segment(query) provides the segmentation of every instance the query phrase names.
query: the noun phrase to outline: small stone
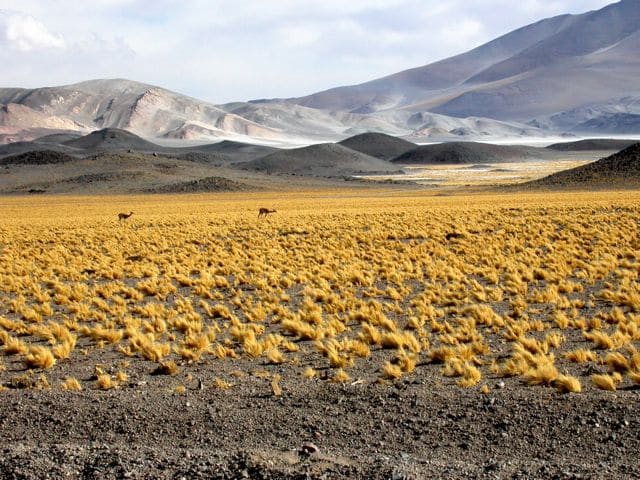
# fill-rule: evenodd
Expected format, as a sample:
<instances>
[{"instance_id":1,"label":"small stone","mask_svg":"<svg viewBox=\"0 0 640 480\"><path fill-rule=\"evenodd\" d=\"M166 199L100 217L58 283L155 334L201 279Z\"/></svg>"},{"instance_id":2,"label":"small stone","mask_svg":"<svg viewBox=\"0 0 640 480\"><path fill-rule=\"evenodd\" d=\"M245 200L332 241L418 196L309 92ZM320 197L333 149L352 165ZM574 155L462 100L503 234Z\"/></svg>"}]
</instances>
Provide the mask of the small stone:
<instances>
[{"instance_id":1,"label":"small stone","mask_svg":"<svg viewBox=\"0 0 640 480\"><path fill-rule=\"evenodd\" d=\"M307 455L317 454L320 450L318 446L311 442L307 442L302 445L300 449L301 453L303 453Z\"/></svg>"},{"instance_id":2,"label":"small stone","mask_svg":"<svg viewBox=\"0 0 640 480\"><path fill-rule=\"evenodd\" d=\"M497 383L497 388L501 389L505 388L505 382L503 381L501 381Z\"/></svg>"}]
</instances>

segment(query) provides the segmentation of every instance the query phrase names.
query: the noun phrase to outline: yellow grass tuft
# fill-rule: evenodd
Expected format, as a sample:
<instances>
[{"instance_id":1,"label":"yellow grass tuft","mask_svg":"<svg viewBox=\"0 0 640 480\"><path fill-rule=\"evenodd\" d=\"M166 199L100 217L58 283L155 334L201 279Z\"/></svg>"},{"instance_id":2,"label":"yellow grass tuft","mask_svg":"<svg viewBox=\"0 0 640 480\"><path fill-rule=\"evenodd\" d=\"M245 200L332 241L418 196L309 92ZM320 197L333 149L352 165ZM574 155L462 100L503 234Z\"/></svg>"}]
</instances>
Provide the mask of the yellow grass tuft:
<instances>
[{"instance_id":1,"label":"yellow grass tuft","mask_svg":"<svg viewBox=\"0 0 640 480\"><path fill-rule=\"evenodd\" d=\"M98 389L104 390L114 389L117 385L109 374L104 373L97 376L96 385Z\"/></svg>"},{"instance_id":2,"label":"yellow grass tuft","mask_svg":"<svg viewBox=\"0 0 640 480\"><path fill-rule=\"evenodd\" d=\"M222 379L218 377L217 376L214 380L213 384L214 388L222 390L226 390L232 388L233 384Z\"/></svg>"},{"instance_id":3,"label":"yellow grass tuft","mask_svg":"<svg viewBox=\"0 0 640 480\"><path fill-rule=\"evenodd\" d=\"M591 380L594 386L595 386L599 389L611 391L616 391L616 381L614 377L610 375L606 374L596 374L591 376Z\"/></svg>"},{"instance_id":4,"label":"yellow grass tuft","mask_svg":"<svg viewBox=\"0 0 640 480\"><path fill-rule=\"evenodd\" d=\"M582 388L580 382L576 377L565 375L560 375L553 381L553 385L557 388L559 392L564 393L578 393L582 391Z\"/></svg>"},{"instance_id":5,"label":"yellow grass tuft","mask_svg":"<svg viewBox=\"0 0 640 480\"><path fill-rule=\"evenodd\" d=\"M67 377L63 383L62 384L62 388L66 390L73 391L81 391L82 387L79 381L75 378L71 377Z\"/></svg>"},{"instance_id":6,"label":"yellow grass tuft","mask_svg":"<svg viewBox=\"0 0 640 480\"><path fill-rule=\"evenodd\" d=\"M172 376L176 375L181 371L175 361L170 360L168 361L160 362L156 368L153 373L163 375L172 375Z\"/></svg>"},{"instance_id":7,"label":"yellow grass tuft","mask_svg":"<svg viewBox=\"0 0 640 480\"><path fill-rule=\"evenodd\" d=\"M281 376L278 374L274 374L271 380L271 386L273 395L278 397L282 395L282 389L279 383Z\"/></svg>"},{"instance_id":8,"label":"yellow grass tuft","mask_svg":"<svg viewBox=\"0 0 640 480\"><path fill-rule=\"evenodd\" d=\"M630 362L622 353L618 352L611 352L606 355L604 361L613 371L618 372L624 373L630 369Z\"/></svg>"},{"instance_id":9,"label":"yellow grass tuft","mask_svg":"<svg viewBox=\"0 0 640 480\"><path fill-rule=\"evenodd\" d=\"M595 362L598 358L598 354L594 351L582 349L566 352L563 356L566 360L577 363Z\"/></svg>"},{"instance_id":10,"label":"yellow grass tuft","mask_svg":"<svg viewBox=\"0 0 640 480\"><path fill-rule=\"evenodd\" d=\"M559 373L556 367L551 363L547 362L529 370L524 373L524 377L528 385L552 385L555 380L559 377Z\"/></svg>"},{"instance_id":11,"label":"yellow grass tuft","mask_svg":"<svg viewBox=\"0 0 640 480\"><path fill-rule=\"evenodd\" d=\"M317 376L317 371L311 367L309 365L303 372L303 376L308 379L313 378Z\"/></svg>"},{"instance_id":12,"label":"yellow grass tuft","mask_svg":"<svg viewBox=\"0 0 640 480\"><path fill-rule=\"evenodd\" d=\"M25 357L25 361L26 365L30 368L39 368L44 369L53 367L56 363L56 359L50 349L42 346L34 346L29 349L29 353Z\"/></svg>"},{"instance_id":13,"label":"yellow grass tuft","mask_svg":"<svg viewBox=\"0 0 640 480\"><path fill-rule=\"evenodd\" d=\"M383 366L382 372L384 378L393 380L397 379L401 377L403 373L402 369L397 365L395 365L387 361Z\"/></svg>"},{"instance_id":14,"label":"yellow grass tuft","mask_svg":"<svg viewBox=\"0 0 640 480\"><path fill-rule=\"evenodd\" d=\"M285 360L285 358L281 351L276 347L270 347L266 352L266 356L270 364L282 364Z\"/></svg>"},{"instance_id":15,"label":"yellow grass tuft","mask_svg":"<svg viewBox=\"0 0 640 480\"><path fill-rule=\"evenodd\" d=\"M331 379L333 382L340 383L345 383L349 381L350 377L344 370L340 368L341 369L337 369L334 375Z\"/></svg>"},{"instance_id":16,"label":"yellow grass tuft","mask_svg":"<svg viewBox=\"0 0 640 480\"><path fill-rule=\"evenodd\" d=\"M482 375L479 369L474 366L469 364L465 364L462 376L457 383L462 387L467 388L472 387L476 385L481 381Z\"/></svg>"}]
</instances>

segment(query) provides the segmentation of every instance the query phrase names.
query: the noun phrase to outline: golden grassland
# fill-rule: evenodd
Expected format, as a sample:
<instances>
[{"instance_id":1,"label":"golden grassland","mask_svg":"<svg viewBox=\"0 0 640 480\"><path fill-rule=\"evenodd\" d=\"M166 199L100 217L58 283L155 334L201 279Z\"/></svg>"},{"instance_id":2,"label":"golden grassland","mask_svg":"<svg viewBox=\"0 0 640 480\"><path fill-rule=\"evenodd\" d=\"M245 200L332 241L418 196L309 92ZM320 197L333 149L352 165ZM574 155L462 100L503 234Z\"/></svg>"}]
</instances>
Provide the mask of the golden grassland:
<instances>
[{"instance_id":1,"label":"golden grassland","mask_svg":"<svg viewBox=\"0 0 640 480\"><path fill-rule=\"evenodd\" d=\"M274 395L281 395L286 377L315 382L391 382L428 374L442 382L487 393L504 379L523 388L555 388L560 392L579 392L592 389L614 390L640 384L640 315L639 252L640 192L617 192L509 195L427 196L422 192L340 190L292 193L125 197L0 198L0 381L4 388L114 389L127 384L138 372L176 377L172 390L182 394L196 369L212 371L208 388L231 389L249 375L268 379ZM91 375L69 376L72 365L92 360ZM277 212L259 220L258 207L276 208ZM133 217L119 222L117 213L133 210Z\"/></svg>"}]
</instances>

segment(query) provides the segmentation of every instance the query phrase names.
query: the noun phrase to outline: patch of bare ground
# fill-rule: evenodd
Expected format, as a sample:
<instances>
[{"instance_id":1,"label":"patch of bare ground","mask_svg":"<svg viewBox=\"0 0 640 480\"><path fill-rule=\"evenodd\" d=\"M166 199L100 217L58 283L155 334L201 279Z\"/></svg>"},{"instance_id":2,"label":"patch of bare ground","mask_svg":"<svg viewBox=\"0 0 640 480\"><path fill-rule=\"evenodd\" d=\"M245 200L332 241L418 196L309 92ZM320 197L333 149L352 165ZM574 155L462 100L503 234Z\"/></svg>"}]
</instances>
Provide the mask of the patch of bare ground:
<instances>
[{"instance_id":1,"label":"patch of bare ground","mask_svg":"<svg viewBox=\"0 0 640 480\"><path fill-rule=\"evenodd\" d=\"M208 381L202 391L194 380L183 394L168 393L171 381L151 391L144 384L133 382L120 390L68 392L14 390L2 393L0 430L3 440L0 474L3 478L207 478L314 479L337 478L385 479L453 478L638 478L640 468L635 459L640 443L638 439L637 395L635 391L561 396L556 393L509 386L486 395L436 385L433 378L420 377L387 385L371 383L341 385L303 381L285 383L282 396L274 396L266 379L245 380L229 391L214 390Z\"/></svg>"}]
</instances>

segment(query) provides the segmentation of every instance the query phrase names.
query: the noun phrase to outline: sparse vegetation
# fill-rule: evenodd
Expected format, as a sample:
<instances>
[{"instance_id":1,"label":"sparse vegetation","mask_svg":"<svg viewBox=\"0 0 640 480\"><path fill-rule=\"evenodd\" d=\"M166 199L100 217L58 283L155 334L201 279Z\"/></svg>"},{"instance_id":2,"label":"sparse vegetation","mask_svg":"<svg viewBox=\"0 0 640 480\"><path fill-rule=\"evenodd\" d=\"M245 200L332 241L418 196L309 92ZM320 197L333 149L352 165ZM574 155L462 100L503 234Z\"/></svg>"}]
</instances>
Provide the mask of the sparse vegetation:
<instances>
[{"instance_id":1,"label":"sparse vegetation","mask_svg":"<svg viewBox=\"0 0 640 480\"><path fill-rule=\"evenodd\" d=\"M110 199L94 199L63 217L44 204L29 205L30 200L10 200L7 212L0 221L1 266L0 343L4 358L0 376L7 385L18 362L32 370L43 370L65 389L81 388L65 368L69 360L106 351L136 365L144 374L189 375L193 366L218 362L241 374L252 370L245 365L263 365L286 376L292 370L301 378L343 383L362 377L386 382L431 372L440 376L445 384L472 387L493 379L515 377L526 385L554 387L563 392L579 392L586 388L613 389L640 381L638 260L635 228L640 212L634 197L596 195L530 196L508 197L477 197L470 208L467 199L428 197L355 198L349 201L323 199L323 208L295 194L278 201L278 215L257 223L255 215L260 196L246 195L191 203L189 197L140 199L136 206L135 230L124 222L114 231ZM95 387L106 390L129 383L129 370L97 371ZM585 376L575 369L578 364L608 369L609 374ZM210 376L207 384L223 390L230 387L221 377ZM274 395L281 395L281 383L267 371Z\"/></svg>"}]
</instances>

